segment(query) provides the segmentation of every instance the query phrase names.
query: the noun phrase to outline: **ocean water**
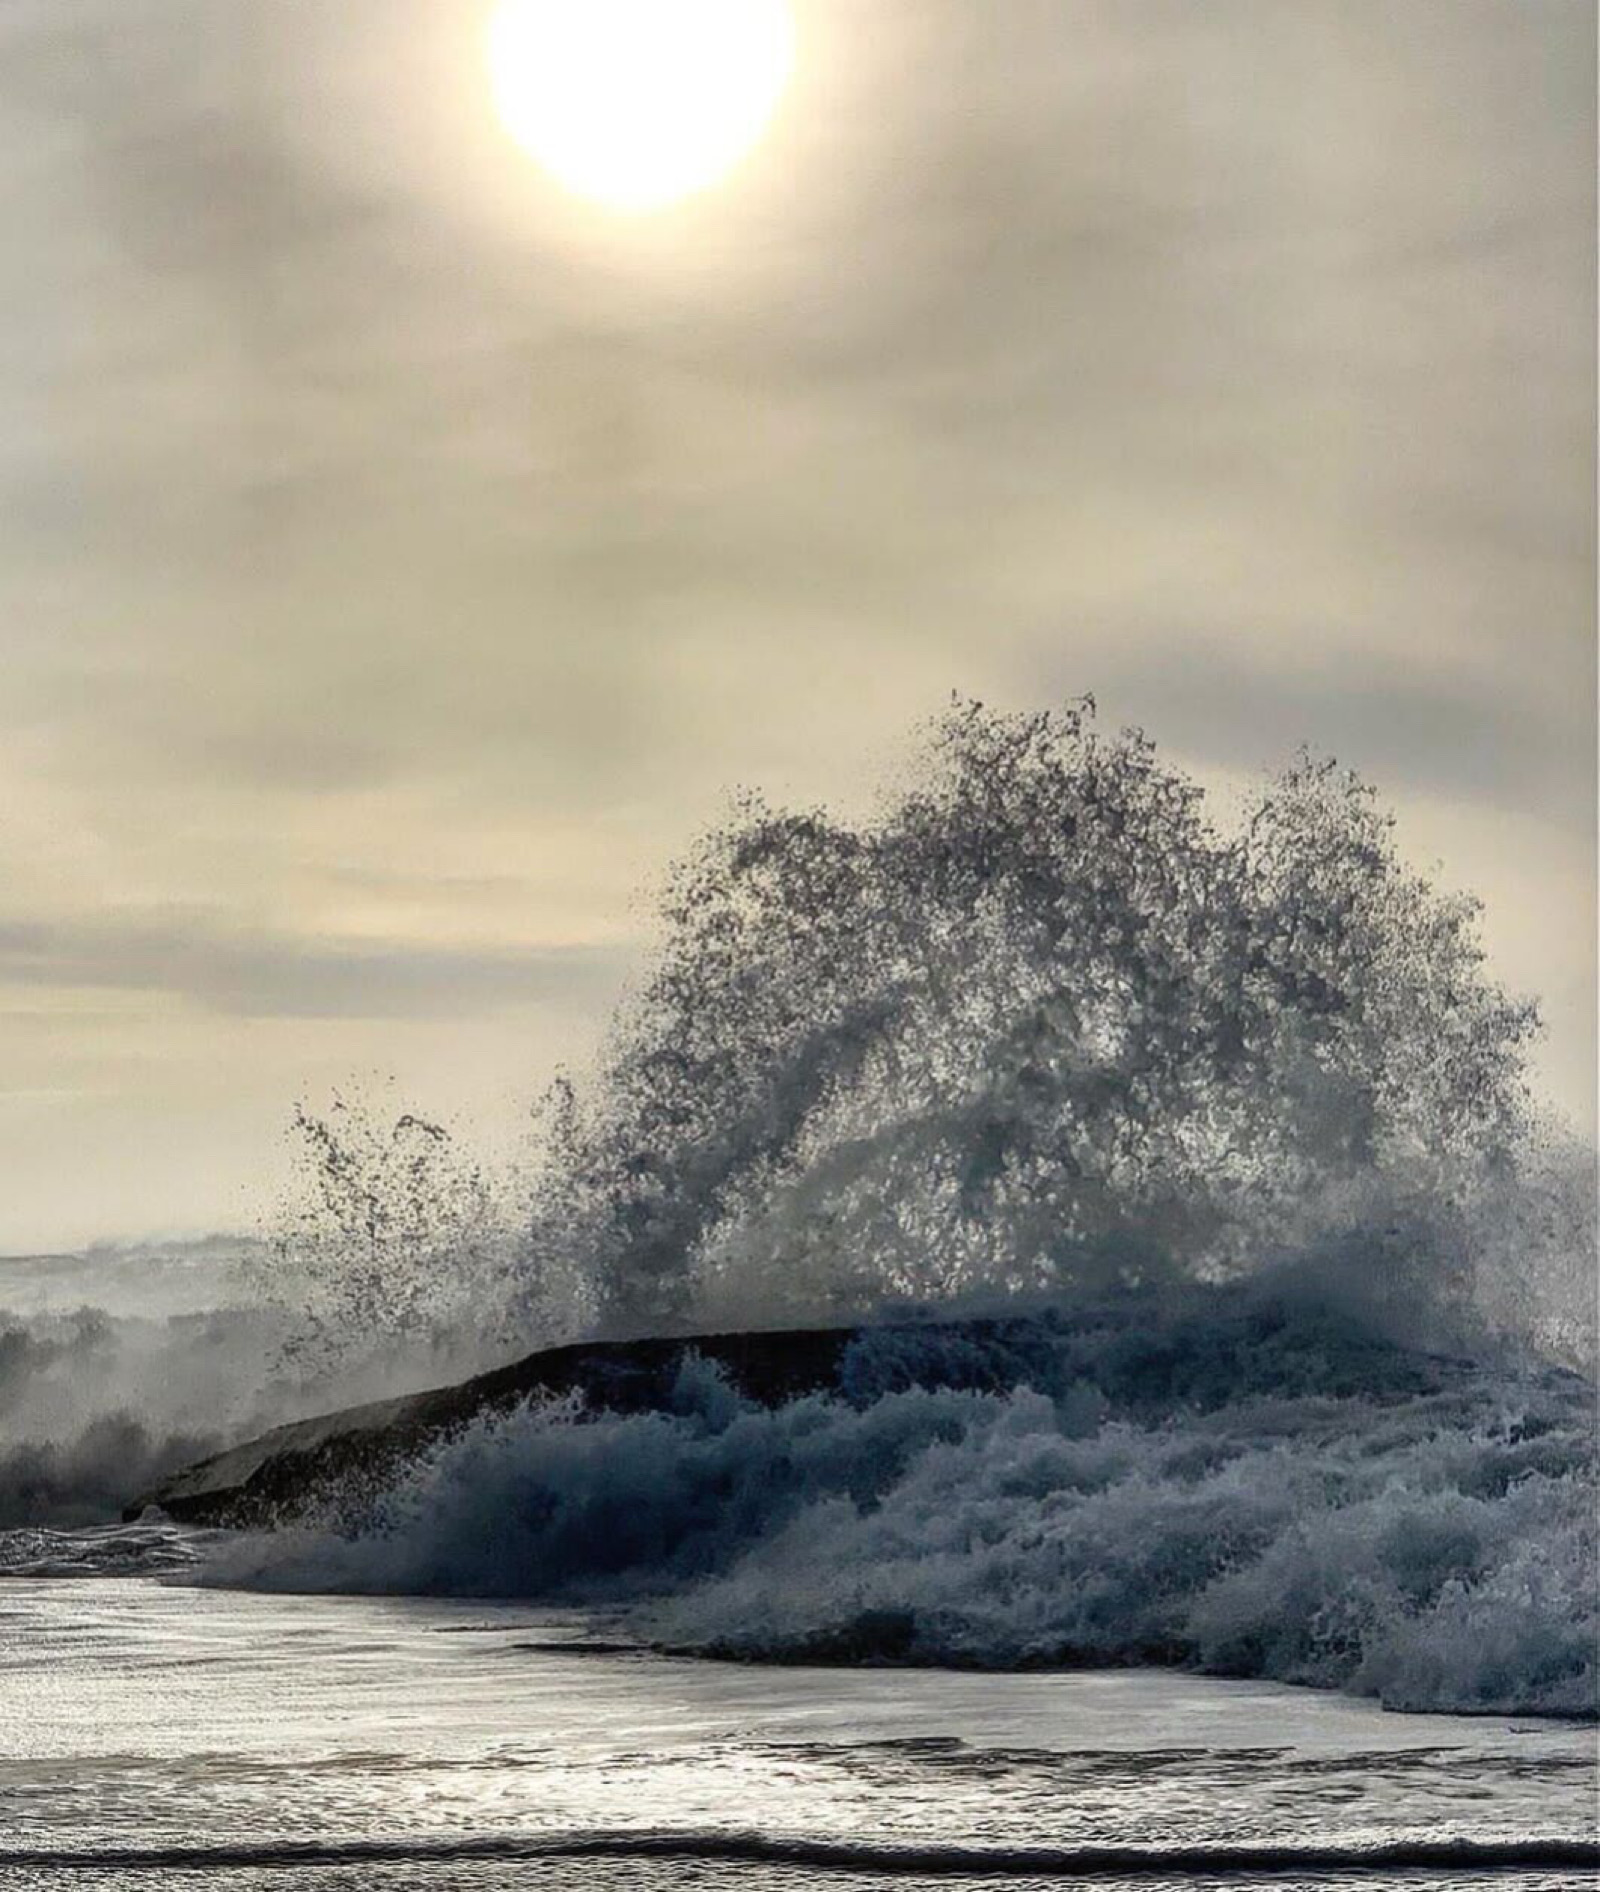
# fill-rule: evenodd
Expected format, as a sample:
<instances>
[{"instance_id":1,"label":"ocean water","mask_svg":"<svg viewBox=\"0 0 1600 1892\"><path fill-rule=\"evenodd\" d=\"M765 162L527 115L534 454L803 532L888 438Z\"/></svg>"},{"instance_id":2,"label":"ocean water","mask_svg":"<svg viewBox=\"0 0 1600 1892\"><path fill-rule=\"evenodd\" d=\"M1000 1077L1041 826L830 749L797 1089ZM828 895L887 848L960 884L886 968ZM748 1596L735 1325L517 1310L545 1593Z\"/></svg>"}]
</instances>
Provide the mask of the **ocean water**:
<instances>
[{"instance_id":1,"label":"ocean water","mask_svg":"<svg viewBox=\"0 0 1600 1892\"><path fill-rule=\"evenodd\" d=\"M1331 1693L1142 1670L998 1675L863 1667L760 1666L674 1658L607 1645L574 1613L435 1599L259 1595L143 1578L12 1576L0 1594L0 1884L9 1887L668 1887L814 1887L820 1892L909 1883L1010 1887L1077 1880L1145 1889L1234 1885L1556 1888L1592 1882L1597 1778L1594 1729L1542 1718L1402 1716Z\"/></svg>"},{"instance_id":2,"label":"ocean water","mask_svg":"<svg viewBox=\"0 0 1600 1892\"><path fill-rule=\"evenodd\" d=\"M1537 1008L1500 990L1484 964L1472 906L1417 877L1361 784L1306 759L1224 824L1136 732L1103 739L1088 704L1017 718L957 705L904 785L865 823L744 803L668 879L659 948L587 1070L551 1086L525 1166L496 1179L427 1117L299 1113L309 1171L276 1236L230 1276L150 1254L0 1274L0 1697L0 1886L850 1888L888 1884L1579 1886L1595 1883L1599 1600L1593 1160L1543 1118L1527 1084ZM661 1410L628 1413L535 1402L441 1438L392 1481L250 1536L113 1520L178 1465L285 1419L443 1382L565 1338L791 1326L822 1320L860 1325L835 1388L768 1409L690 1355Z\"/></svg>"}]
</instances>

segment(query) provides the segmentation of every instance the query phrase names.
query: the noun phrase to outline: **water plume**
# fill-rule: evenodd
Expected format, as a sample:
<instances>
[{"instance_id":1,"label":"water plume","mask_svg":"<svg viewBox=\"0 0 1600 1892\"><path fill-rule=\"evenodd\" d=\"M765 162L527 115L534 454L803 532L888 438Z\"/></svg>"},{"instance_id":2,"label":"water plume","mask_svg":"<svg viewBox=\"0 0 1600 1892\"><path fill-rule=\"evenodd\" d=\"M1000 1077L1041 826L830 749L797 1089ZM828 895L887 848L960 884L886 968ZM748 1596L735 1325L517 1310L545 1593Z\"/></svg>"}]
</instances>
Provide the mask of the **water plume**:
<instances>
[{"instance_id":1,"label":"water plume","mask_svg":"<svg viewBox=\"0 0 1600 1892\"><path fill-rule=\"evenodd\" d=\"M1564 1253L1583 1241L1582 1189L1556 1179L1526 1081L1537 1010L1505 993L1486 971L1471 899L1441 893L1403 863L1389 817L1366 786L1331 763L1300 757L1225 827L1209 819L1202 794L1138 732L1101 736L1089 700L1058 711L1007 715L959 702L932 726L908 781L861 823L742 800L671 877L658 954L586 1084L564 1079L551 1093L524 1262L530 1293L565 1294L589 1321L615 1331L865 1313L886 1304L1232 1277L1317 1247L1376 1245L1384 1278L1425 1270L1428 1303L1441 1313L1492 1303L1479 1277L1506 1266L1505 1242L1549 1247L1550 1203L1567 1204Z\"/></svg>"}]
</instances>

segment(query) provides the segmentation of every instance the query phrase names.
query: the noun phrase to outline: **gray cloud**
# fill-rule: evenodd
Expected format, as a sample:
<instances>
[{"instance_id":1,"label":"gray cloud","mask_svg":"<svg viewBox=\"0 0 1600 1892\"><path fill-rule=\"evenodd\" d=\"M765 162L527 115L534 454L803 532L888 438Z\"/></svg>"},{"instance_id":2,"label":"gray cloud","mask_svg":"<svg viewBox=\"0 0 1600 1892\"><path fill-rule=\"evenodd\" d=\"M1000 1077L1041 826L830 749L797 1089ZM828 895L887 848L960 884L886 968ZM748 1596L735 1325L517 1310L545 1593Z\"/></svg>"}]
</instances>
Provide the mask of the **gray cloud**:
<instances>
[{"instance_id":1,"label":"gray cloud","mask_svg":"<svg viewBox=\"0 0 1600 1892\"><path fill-rule=\"evenodd\" d=\"M280 937L229 937L199 916L171 916L160 923L79 925L11 924L0 926L0 983L17 987L39 986L168 994L242 1017L382 1019L396 1017L448 1017L532 1004L562 1004L588 1009L613 998L626 962L620 950L601 946L529 947L491 951L428 949L412 943L309 942Z\"/></svg>"},{"instance_id":2,"label":"gray cloud","mask_svg":"<svg viewBox=\"0 0 1600 1892\"><path fill-rule=\"evenodd\" d=\"M1595 770L1594 728L1581 704L1540 701L1486 679L1423 677L1397 659L1352 668L1313 659L1292 670L1252 663L1199 630L1185 643L1150 634L1100 668L1102 701L1113 720L1137 722L1200 763L1267 771L1285 764L1300 743L1351 766L1388 796L1401 789L1500 808L1551 814L1584 845L1593 819L1588 794ZM1076 672L1070 665L1043 669L1038 685L1050 697L1066 693Z\"/></svg>"}]
</instances>

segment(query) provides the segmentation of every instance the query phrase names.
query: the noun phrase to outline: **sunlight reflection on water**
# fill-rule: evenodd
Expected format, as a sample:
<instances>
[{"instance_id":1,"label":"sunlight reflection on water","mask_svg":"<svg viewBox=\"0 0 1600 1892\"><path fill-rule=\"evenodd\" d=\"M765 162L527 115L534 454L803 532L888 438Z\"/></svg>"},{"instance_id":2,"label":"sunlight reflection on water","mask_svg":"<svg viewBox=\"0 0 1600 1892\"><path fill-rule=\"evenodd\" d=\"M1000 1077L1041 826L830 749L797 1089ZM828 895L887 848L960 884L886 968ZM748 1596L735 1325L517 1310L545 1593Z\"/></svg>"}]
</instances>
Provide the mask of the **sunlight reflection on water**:
<instances>
[{"instance_id":1,"label":"sunlight reflection on water","mask_svg":"<svg viewBox=\"0 0 1600 1892\"><path fill-rule=\"evenodd\" d=\"M253 1595L103 1579L62 1582L27 1579L0 1585L0 1885L200 1884L274 1892L280 1887L584 1886L656 1889L807 1885L828 1892L920 1880L845 1867L690 1858L320 1860L303 1863L134 1863L142 1850L293 1843L434 1845L575 1833L759 1834L842 1845L967 1847L993 1852L1094 1845L1368 1845L1456 1836L1482 1842L1593 1837L1593 1731L1559 1724L1388 1715L1365 1703L1265 1684L1206 1681L1154 1671L1018 1675L730 1666L616 1652L581 1653L578 1619L509 1605ZM1048 1882L1014 1859L1010 1872L952 1878L964 1888ZM50 1854L121 1853L102 1870L66 1870ZM1571 1875L1499 1872L1495 1885L1572 1884ZM1326 1874L1272 1879L1274 1886L1344 1883ZM1424 1872L1384 1877L1420 1889L1446 1881ZM1449 1874L1453 1892L1479 1875Z\"/></svg>"}]
</instances>

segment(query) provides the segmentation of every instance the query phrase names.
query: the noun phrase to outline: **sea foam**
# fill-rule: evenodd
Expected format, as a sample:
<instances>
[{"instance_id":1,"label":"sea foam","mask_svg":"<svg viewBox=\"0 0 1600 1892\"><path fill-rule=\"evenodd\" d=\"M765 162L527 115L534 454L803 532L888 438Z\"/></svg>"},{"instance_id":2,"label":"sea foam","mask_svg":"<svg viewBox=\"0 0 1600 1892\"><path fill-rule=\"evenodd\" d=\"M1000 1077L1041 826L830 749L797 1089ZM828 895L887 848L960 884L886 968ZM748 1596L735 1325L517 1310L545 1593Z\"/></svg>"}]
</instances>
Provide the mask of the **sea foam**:
<instances>
[{"instance_id":1,"label":"sea foam","mask_svg":"<svg viewBox=\"0 0 1600 1892\"><path fill-rule=\"evenodd\" d=\"M756 1408L691 1355L670 1411L619 1418L548 1403L474 1425L432 1452L360 1522L232 1544L215 1574L270 1587L514 1596L618 1610L629 1633L659 1646L742 1660L932 1663L986 1668L1162 1662L1208 1672L1344 1688L1407 1709L1592 1715L1597 1705L1593 1401L1577 1375L1477 1366L1376 1341L1345 1316L1257 1292L1198 1289L1176 1313L1131 1298L1094 1316L1033 1314L981 1348L934 1330L855 1342L842 1394Z\"/></svg>"}]
</instances>

